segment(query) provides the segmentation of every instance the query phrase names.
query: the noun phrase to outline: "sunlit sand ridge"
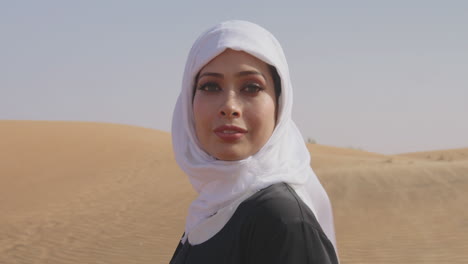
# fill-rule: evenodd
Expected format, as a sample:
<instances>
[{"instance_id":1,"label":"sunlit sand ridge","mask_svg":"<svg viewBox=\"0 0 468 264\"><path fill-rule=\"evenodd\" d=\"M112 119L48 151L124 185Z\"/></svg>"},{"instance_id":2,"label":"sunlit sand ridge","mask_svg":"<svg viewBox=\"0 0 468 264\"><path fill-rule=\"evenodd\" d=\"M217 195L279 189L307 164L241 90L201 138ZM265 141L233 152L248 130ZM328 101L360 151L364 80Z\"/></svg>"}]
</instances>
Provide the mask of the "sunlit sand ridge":
<instances>
[{"instance_id":1,"label":"sunlit sand ridge","mask_svg":"<svg viewBox=\"0 0 468 264\"><path fill-rule=\"evenodd\" d=\"M93 123L62 122L0 121L0 263L168 263L182 233L187 207L195 195L187 179L174 162L169 133L131 126ZM328 192L333 204L341 263L468 263L468 149L449 150L389 156L361 151L309 144L313 159L312 165Z\"/></svg>"}]
</instances>

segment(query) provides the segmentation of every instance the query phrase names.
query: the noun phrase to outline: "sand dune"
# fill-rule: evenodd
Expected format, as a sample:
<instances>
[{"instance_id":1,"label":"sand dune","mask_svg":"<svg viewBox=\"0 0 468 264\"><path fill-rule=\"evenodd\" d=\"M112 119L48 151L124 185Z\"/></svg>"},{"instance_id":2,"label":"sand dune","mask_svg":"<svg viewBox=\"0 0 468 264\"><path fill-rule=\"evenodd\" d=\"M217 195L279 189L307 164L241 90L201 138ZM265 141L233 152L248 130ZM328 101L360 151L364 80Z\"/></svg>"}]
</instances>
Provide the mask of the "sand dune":
<instances>
[{"instance_id":1,"label":"sand dune","mask_svg":"<svg viewBox=\"0 0 468 264\"><path fill-rule=\"evenodd\" d=\"M435 151L431 151L421 152L409 153L398 155L402 157L407 157L417 159L427 160L432 161L463 161L468 160L468 148L462 148L458 149L443 150Z\"/></svg>"},{"instance_id":2,"label":"sand dune","mask_svg":"<svg viewBox=\"0 0 468 264\"><path fill-rule=\"evenodd\" d=\"M167 263L182 232L186 210L195 193L173 159L169 133L123 125L71 122L0 121L0 263ZM312 165L328 192L333 203L341 263L468 263L468 149L449 150L388 156L356 150L309 144L312 155Z\"/></svg>"}]
</instances>

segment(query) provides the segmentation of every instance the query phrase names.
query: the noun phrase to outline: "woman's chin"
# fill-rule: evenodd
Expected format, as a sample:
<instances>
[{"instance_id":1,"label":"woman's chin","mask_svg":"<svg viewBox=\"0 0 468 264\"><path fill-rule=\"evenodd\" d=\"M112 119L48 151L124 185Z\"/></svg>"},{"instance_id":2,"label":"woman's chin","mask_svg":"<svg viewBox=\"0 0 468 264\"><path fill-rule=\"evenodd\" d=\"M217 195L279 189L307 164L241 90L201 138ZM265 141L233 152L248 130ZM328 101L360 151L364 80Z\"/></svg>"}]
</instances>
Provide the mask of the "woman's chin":
<instances>
[{"instance_id":1,"label":"woman's chin","mask_svg":"<svg viewBox=\"0 0 468 264\"><path fill-rule=\"evenodd\" d=\"M223 151L218 152L214 153L211 153L212 156L219 160L228 161L237 161L242 160L250 156L250 154L244 152L233 150L225 150Z\"/></svg>"}]
</instances>

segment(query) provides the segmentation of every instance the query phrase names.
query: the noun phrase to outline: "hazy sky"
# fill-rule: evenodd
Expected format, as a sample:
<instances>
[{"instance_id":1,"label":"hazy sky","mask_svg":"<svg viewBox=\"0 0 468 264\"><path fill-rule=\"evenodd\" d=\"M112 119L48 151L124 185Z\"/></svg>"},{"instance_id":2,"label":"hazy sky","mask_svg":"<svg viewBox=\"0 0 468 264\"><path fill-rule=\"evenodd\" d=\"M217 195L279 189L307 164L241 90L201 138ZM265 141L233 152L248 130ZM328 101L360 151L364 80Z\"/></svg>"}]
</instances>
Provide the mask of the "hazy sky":
<instances>
[{"instance_id":1,"label":"hazy sky","mask_svg":"<svg viewBox=\"0 0 468 264\"><path fill-rule=\"evenodd\" d=\"M288 1L155 1L0 1L0 119L65 120L97 121L130 124L170 131L172 111L180 88L185 59L195 38L208 27L228 19L243 19L258 23L273 33L282 45L289 63L294 90L294 118L305 138L309 137L322 144L359 148L380 153L394 153L447 148L468 147L468 1L461 0L321 1L292 2Z\"/></svg>"}]
</instances>

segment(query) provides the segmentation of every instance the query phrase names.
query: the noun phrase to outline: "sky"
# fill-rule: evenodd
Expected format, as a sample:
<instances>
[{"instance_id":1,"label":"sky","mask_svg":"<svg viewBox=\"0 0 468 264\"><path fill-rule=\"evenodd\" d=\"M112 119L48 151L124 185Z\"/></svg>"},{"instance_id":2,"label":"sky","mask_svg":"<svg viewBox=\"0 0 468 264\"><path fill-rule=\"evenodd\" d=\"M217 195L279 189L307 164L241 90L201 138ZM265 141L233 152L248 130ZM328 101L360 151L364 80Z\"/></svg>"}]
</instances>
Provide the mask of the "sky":
<instances>
[{"instance_id":1,"label":"sky","mask_svg":"<svg viewBox=\"0 0 468 264\"><path fill-rule=\"evenodd\" d=\"M185 61L191 46L200 33L219 22L231 19L247 20L263 26L275 35L284 49L290 69L294 92L293 118L306 140L310 138L320 144L355 148L387 154L454 148L468 147L468 1L399 0L309 1L115 1L106 0L86 1L42 1L0 1L0 119L29 120L66 120L120 123L170 131L173 108L180 89Z\"/></svg>"}]
</instances>

